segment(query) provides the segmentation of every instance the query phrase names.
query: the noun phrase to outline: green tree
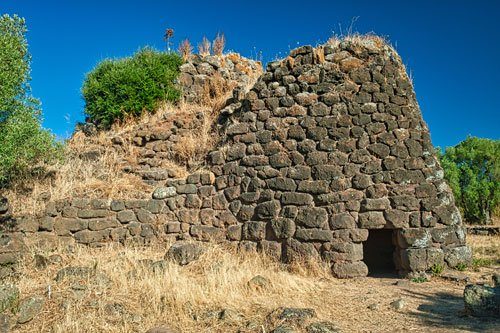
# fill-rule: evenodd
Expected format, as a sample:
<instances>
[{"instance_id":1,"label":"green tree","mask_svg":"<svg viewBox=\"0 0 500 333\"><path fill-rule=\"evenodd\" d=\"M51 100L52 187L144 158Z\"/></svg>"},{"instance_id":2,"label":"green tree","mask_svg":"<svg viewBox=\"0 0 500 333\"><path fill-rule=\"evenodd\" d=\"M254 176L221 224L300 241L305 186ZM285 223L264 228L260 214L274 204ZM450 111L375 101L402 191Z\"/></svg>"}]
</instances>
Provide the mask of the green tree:
<instances>
[{"instance_id":1,"label":"green tree","mask_svg":"<svg viewBox=\"0 0 500 333\"><path fill-rule=\"evenodd\" d=\"M30 55L28 51L28 45L25 35L27 30L25 20L17 16L1 15L0 20L0 186L4 186L15 178L25 175L34 167L51 161L60 156L61 145L56 142L52 134L41 127L41 113L39 101L31 96L31 92L29 84L30 76Z\"/></svg>"},{"instance_id":2,"label":"green tree","mask_svg":"<svg viewBox=\"0 0 500 333\"><path fill-rule=\"evenodd\" d=\"M494 140L472 137L466 137L468 138L454 147L448 147L440 157L441 164L445 173L445 177L453 191L457 204L461 209L465 219L472 223L476 223L487 224L491 223L491 216L500 202L500 140Z\"/></svg>"}]
</instances>

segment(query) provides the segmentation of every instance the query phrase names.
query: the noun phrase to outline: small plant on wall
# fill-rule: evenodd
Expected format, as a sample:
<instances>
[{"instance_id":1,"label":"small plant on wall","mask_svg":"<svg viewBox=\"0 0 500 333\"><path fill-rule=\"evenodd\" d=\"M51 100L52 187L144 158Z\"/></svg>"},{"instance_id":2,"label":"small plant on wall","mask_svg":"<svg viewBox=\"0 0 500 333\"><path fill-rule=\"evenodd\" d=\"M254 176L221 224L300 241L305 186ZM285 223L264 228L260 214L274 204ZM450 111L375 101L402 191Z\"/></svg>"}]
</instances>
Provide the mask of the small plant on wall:
<instances>
[{"instance_id":1,"label":"small plant on wall","mask_svg":"<svg viewBox=\"0 0 500 333\"><path fill-rule=\"evenodd\" d=\"M193 49L193 48L189 40L188 39L184 39L180 44L178 49L179 53L184 61L188 60L192 53Z\"/></svg>"},{"instance_id":2,"label":"small plant on wall","mask_svg":"<svg viewBox=\"0 0 500 333\"><path fill-rule=\"evenodd\" d=\"M225 47L226 41L225 37L223 33L218 33L212 44L212 48L214 55L216 55L221 56L223 53Z\"/></svg>"},{"instance_id":3,"label":"small plant on wall","mask_svg":"<svg viewBox=\"0 0 500 333\"><path fill-rule=\"evenodd\" d=\"M209 40L204 36L201 43L198 44L198 52L202 57L210 55L211 48L211 44Z\"/></svg>"}]
</instances>

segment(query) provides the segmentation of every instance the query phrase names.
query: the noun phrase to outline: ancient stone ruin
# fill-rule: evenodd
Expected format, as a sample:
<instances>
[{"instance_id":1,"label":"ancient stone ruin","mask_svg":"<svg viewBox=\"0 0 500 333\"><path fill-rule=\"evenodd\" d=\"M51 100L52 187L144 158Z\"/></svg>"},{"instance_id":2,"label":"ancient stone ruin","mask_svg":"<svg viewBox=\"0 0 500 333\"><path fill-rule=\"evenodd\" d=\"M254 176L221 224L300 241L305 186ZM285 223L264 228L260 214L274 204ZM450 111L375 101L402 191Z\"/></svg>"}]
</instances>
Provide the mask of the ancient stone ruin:
<instances>
[{"instance_id":1,"label":"ancient stone ruin","mask_svg":"<svg viewBox=\"0 0 500 333\"><path fill-rule=\"evenodd\" d=\"M168 175L155 180L158 186L150 199L124 200L73 198L47 204L46 212L36 217L16 217L16 227L10 229L11 235L23 235L26 242L74 242L96 246L106 242L141 243L171 239L186 239L229 242L242 249L263 251L285 262L307 259L321 259L330 263L334 275L341 278L365 276L370 272L395 270L403 275L420 273L439 265L454 267L471 259L470 249L465 245L465 232L451 192L443 178L443 172L435 155L427 127L420 112L411 83L400 58L394 49L378 38L370 37L328 43L318 47L304 46L292 51L286 59L270 63L253 87L244 97L231 100L221 114L219 128L222 139L217 148L208 154L205 167L183 179L173 179ZM145 146L159 140L169 141L167 136L145 134L138 145ZM206 80L215 70L201 74ZM183 81L198 80L194 77L183 76ZM153 149L151 158L162 158Z\"/></svg>"}]
</instances>

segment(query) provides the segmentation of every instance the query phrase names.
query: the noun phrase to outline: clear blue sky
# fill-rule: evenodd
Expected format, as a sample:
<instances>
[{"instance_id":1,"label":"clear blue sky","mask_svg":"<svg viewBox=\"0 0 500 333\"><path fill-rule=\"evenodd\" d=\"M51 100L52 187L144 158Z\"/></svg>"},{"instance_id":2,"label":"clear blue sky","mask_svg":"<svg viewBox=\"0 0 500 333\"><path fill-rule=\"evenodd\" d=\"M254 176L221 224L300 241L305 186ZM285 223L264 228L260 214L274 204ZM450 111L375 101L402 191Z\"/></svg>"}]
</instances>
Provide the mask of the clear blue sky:
<instances>
[{"instance_id":1,"label":"clear blue sky","mask_svg":"<svg viewBox=\"0 0 500 333\"><path fill-rule=\"evenodd\" d=\"M75 122L83 120L83 104L80 89L85 74L104 58L130 55L141 46L151 45L161 49L165 47L162 37L165 28L172 27L175 31L174 43L188 37L195 44L205 35L211 39L219 31L225 32L229 48L251 58L261 51L265 62L285 55L298 44L315 44L326 41L333 31L339 32L339 24L346 30L353 17L359 17L354 28L360 32L374 32L388 37L401 55L413 78L419 102L435 145L444 147L454 145L469 135L499 139L500 123L500 24L500 1L411 1L293 1L231 1L89 0L85 1L25 0L0 0L0 13L17 14L26 18L29 30L28 38L33 59L32 68L32 93L42 100L45 120L43 125L61 137L68 137L72 132Z\"/></svg>"}]
</instances>

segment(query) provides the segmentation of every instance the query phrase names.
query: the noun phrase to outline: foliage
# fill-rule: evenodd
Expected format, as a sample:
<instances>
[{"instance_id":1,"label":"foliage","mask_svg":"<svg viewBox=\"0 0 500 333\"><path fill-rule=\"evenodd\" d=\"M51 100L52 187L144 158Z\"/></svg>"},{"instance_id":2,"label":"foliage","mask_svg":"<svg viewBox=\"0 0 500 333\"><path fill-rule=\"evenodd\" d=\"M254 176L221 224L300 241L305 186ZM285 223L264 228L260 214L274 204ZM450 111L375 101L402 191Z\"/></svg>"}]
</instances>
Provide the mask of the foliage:
<instances>
[{"instance_id":1,"label":"foliage","mask_svg":"<svg viewBox=\"0 0 500 333\"><path fill-rule=\"evenodd\" d=\"M433 276L437 276L441 275L441 274L444 270L444 265L440 264L435 264L430 268L430 272L431 272Z\"/></svg>"},{"instance_id":2,"label":"foliage","mask_svg":"<svg viewBox=\"0 0 500 333\"><path fill-rule=\"evenodd\" d=\"M411 282L418 283L422 283L429 282L429 281L426 277L420 276L418 277L413 278L412 277Z\"/></svg>"},{"instance_id":3,"label":"foliage","mask_svg":"<svg viewBox=\"0 0 500 333\"><path fill-rule=\"evenodd\" d=\"M27 41L25 35L27 29L24 19L17 16L2 15L0 19L0 146L0 185L4 186L17 177L24 176L39 164L53 161L60 156L61 145L56 142L52 134L41 127L41 113L39 101L31 97L29 84L30 76L30 58Z\"/></svg>"},{"instance_id":4,"label":"foliage","mask_svg":"<svg viewBox=\"0 0 500 333\"><path fill-rule=\"evenodd\" d=\"M155 111L160 101L177 101L180 96L180 92L175 86L174 82L179 73L179 67L182 63L182 59L177 54L159 52L149 48L144 48L131 57L114 60L108 59L101 62L87 75L83 85L82 92L85 103L85 112L89 117L91 121L103 128L108 128L113 122L132 116L140 116L144 111L151 112Z\"/></svg>"},{"instance_id":5,"label":"foliage","mask_svg":"<svg viewBox=\"0 0 500 333\"><path fill-rule=\"evenodd\" d=\"M491 266L495 263L494 260L487 258L474 258L472 261L472 266L475 271L481 267L487 267Z\"/></svg>"},{"instance_id":6,"label":"foliage","mask_svg":"<svg viewBox=\"0 0 500 333\"><path fill-rule=\"evenodd\" d=\"M476 223L487 224L491 223L491 216L500 203L500 140L492 140L473 137L469 137L456 146L447 148L444 154L440 155L440 161L445 173L445 177L453 191L458 205L462 211L465 219L472 223Z\"/></svg>"},{"instance_id":7,"label":"foliage","mask_svg":"<svg viewBox=\"0 0 500 333\"><path fill-rule=\"evenodd\" d=\"M465 271L467 268L468 267L467 264L463 263L459 263L458 265L453 268L456 270L461 271Z\"/></svg>"}]
</instances>

